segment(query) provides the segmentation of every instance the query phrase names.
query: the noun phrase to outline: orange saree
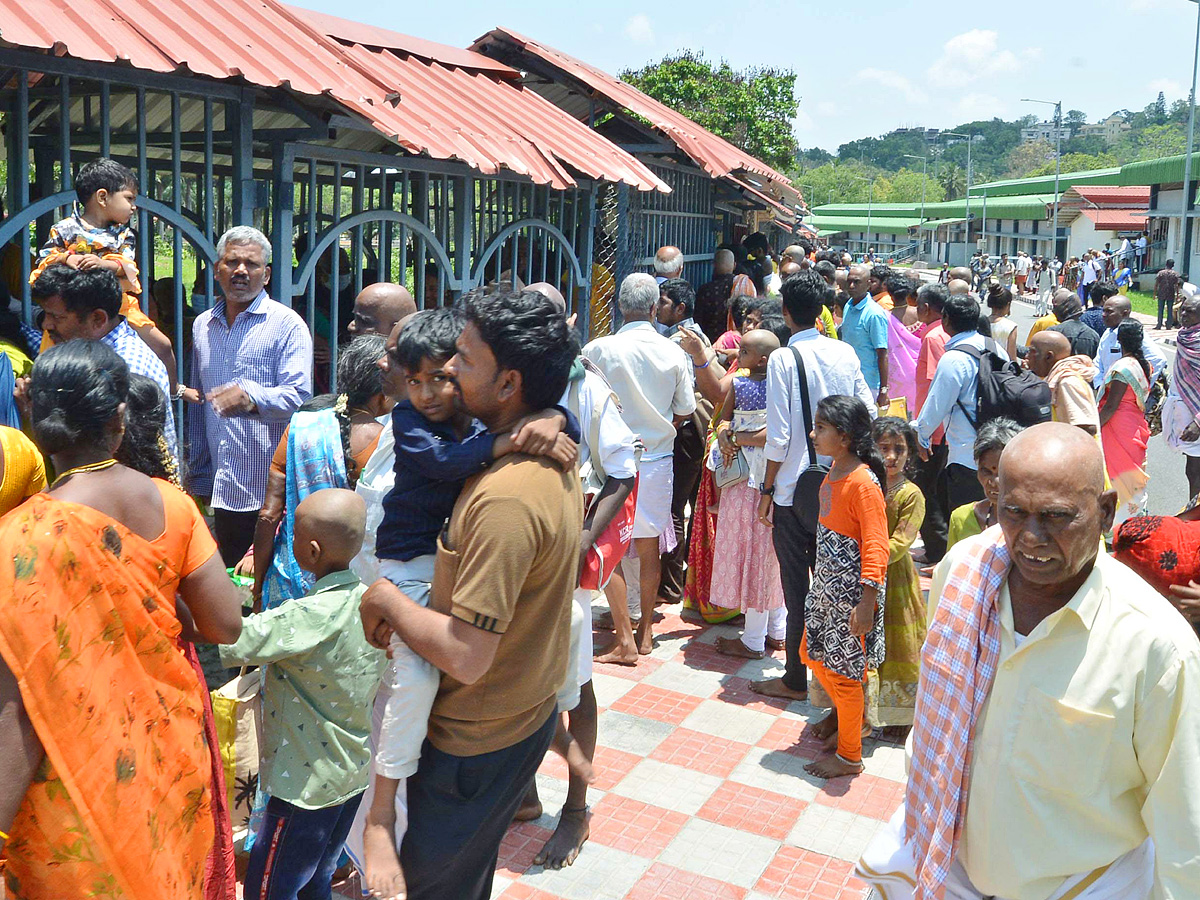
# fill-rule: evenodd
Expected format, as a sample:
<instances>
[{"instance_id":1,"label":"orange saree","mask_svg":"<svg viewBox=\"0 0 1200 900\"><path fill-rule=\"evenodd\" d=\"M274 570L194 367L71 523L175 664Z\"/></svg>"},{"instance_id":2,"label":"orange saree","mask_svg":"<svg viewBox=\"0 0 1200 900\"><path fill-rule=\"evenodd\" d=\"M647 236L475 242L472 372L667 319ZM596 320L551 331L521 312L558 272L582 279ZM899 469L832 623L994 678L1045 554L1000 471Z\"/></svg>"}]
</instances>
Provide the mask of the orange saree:
<instances>
[{"instance_id":1,"label":"orange saree","mask_svg":"<svg viewBox=\"0 0 1200 900\"><path fill-rule=\"evenodd\" d=\"M204 737L201 686L177 644L180 629L173 602L179 566L153 545L99 512L38 494L0 521L0 546L12 549L0 568L0 653L16 678L24 705L46 754L23 801L3 851L9 896L34 900L94 897L152 900L201 897L205 862L213 841L210 758Z\"/></svg>"}]
</instances>

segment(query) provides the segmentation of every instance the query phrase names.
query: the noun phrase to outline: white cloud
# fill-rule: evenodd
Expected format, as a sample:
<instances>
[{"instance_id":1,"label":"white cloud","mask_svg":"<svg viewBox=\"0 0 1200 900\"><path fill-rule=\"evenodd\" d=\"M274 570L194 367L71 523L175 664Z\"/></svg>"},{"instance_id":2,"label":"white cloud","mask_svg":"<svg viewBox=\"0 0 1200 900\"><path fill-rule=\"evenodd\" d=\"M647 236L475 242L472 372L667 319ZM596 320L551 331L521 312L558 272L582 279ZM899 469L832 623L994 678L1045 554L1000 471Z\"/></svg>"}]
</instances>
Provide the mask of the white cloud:
<instances>
[{"instance_id":1,"label":"white cloud","mask_svg":"<svg viewBox=\"0 0 1200 900\"><path fill-rule=\"evenodd\" d=\"M802 109L798 109L796 114L792 121L794 130L806 132L811 131L814 127L814 122L811 116Z\"/></svg>"},{"instance_id":2,"label":"white cloud","mask_svg":"<svg viewBox=\"0 0 1200 900\"><path fill-rule=\"evenodd\" d=\"M840 108L838 104L830 101L821 101L816 104L816 112L823 117L830 117L840 115Z\"/></svg>"},{"instance_id":3,"label":"white cloud","mask_svg":"<svg viewBox=\"0 0 1200 900\"><path fill-rule=\"evenodd\" d=\"M968 93L959 98L955 104L959 115L971 120L989 119L996 116L1008 118L1007 103L992 95L984 93Z\"/></svg>"},{"instance_id":4,"label":"white cloud","mask_svg":"<svg viewBox=\"0 0 1200 900\"><path fill-rule=\"evenodd\" d=\"M973 82L1019 71L1023 62L1029 63L1040 55L1040 49L1024 50L1019 55L1011 50L1001 48L999 33L993 30L973 29L950 38L943 46L942 54L927 68L927 76L933 87L960 88Z\"/></svg>"},{"instance_id":5,"label":"white cloud","mask_svg":"<svg viewBox=\"0 0 1200 900\"><path fill-rule=\"evenodd\" d=\"M648 16L643 13L637 13L629 18L624 27L624 34L631 41L638 44L648 44L654 40L654 32L652 24Z\"/></svg>"},{"instance_id":6,"label":"white cloud","mask_svg":"<svg viewBox=\"0 0 1200 900\"><path fill-rule=\"evenodd\" d=\"M1155 96L1160 92L1164 93L1165 97L1168 101L1177 98L1183 98L1186 102L1186 92L1184 86L1180 83L1174 80L1166 78L1160 78L1152 81L1147 84L1147 89L1150 94Z\"/></svg>"},{"instance_id":7,"label":"white cloud","mask_svg":"<svg viewBox=\"0 0 1200 900\"><path fill-rule=\"evenodd\" d=\"M896 72L871 68L866 68L859 71L855 77L855 81L875 84L889 91L902 95L907 103L925 103L928 99L926 94L910 82L908 78Z\"/></svg>"}]
</instances>

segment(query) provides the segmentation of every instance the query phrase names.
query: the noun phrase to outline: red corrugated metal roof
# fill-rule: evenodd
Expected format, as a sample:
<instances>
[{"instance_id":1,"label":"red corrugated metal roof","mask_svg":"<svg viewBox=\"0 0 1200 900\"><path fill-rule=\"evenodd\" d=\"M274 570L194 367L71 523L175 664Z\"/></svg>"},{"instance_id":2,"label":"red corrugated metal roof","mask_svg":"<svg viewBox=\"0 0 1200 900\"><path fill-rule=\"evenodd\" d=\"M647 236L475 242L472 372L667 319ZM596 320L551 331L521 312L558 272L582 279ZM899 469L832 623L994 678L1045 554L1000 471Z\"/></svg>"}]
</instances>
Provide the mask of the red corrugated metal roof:
<instances>
[{"instance_id":1,"label":"red corrugated metal roof","mask_svg":"<svg viewBox=\"0 0 1200 900\"><path fill-rule=\"evenodd\" d=\"M126 61L136 68L159 72L183 71L219 79L240 77L255 85L329 97L367 119L375 128L411 152L460 160L490 175L503 167L559 189L576 184L567 165L592 178L625 182L641 190L670 190L639 161L530 91L505 80L512 72L482 55L328 17L289 7L274 0L234 0L199 4L186 0L92 0L84 16L65 0L0 0L0 42L103 63ZM325 32L332 22L335 32L404 45L405 58L359 45L347 48Z\"/></svg>"},{"instance_id":2,"label":"red corrugated metal roof","mask_svg":"<svg viewBox=\"0 0 1200 900\"><path fill-rule=\"evenodd\" d=\"M778 211L790 222L795 216L795 210L766 194L740 178L731 175L726 176L726 180L732 183L740 190L755 199Z\"/></svg>"},{"instance_id":3,"label":"red corrugated metal roof","mask_svg":"<svg viewBox=\"0 0 1200 900\"><path fill-rule=\"evenodd\" d=\"M1148 210L1120 209L1102 209L1086 208L1079 211L1094 223L1096 230L1103 231L1121 231L1144 230L1147 222Z\"/></svg>"},{"instance_id":4,"label":"red corrugated metal roof","mask_svg":"<svg viewBox=\"0 0 1200 900\"><path fill-rule=\"evenodd\" d=\"M1098 205L1117 205L1130 208L1147 208L1150 200L1150 186L1075 185L1071 190L1085 200Z\"/></svg>"},{"instance_id":5,"label":"red corrugated metal roof","mask_svg":"<svg viewBox=\"0 0 1200 900\"><path fill-rule=\"evenodd\" d=\"M653 126L665 134L702 169L714 177L723 177L742 170L770 179L775 185L799 196L785 176L679 113L622 81L565 53L504 28L497 28L477 40L472 48L476 49L491 41L504 41L513 43L583 83L615 104L650 121Z\"/></svg>"}]
</instances>

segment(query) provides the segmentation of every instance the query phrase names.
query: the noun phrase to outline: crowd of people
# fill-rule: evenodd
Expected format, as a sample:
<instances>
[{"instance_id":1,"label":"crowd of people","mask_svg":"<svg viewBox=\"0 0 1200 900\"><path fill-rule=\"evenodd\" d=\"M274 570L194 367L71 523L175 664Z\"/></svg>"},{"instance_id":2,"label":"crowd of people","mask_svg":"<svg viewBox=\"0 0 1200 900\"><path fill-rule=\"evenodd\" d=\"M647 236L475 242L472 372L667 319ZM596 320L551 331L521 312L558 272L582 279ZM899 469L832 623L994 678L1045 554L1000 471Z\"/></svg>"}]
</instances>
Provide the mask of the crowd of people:
<instances>
[{"instance_id":1,"label":"crowd of people","mask_svg":"<svg viewBox=\"0 0 1200 900\"><path fill-rule=\"evenodd\" d=\"M403 285L371 284L349 304L334 391L314 396L316 348L308 322L271 296L271 242L253 227L232 227L217 243L217 301L194 319L187 366L168 368L157 327L128 306L139 273L122 235L132 213L132 175L102 163L76 180L83 211L57 228L32 281L47 344L13 387L19 428L1 427L0 537L13 564L0 566L0 747L12 770L0 783L0 848L14 897L234 897L235 868L221 746L196 645L217 645L223 665L260 667L262 712L261 759L245 897L328 898L336 869L349 859L374 897L487 899L501 841L512 822L542 813L533 775L550 749L566 759L570 782L556 828L534 861L558 869L585 852L598 721L592 662L632 667L653 650L655 607L675 603L742 630L717 641L718 653L751 661L782 650L784 674L751 685L758 694L831 709L809 727L824 749L805 769L814 780L861 774L865 736L881 728L913 745L907 799L857 869L890 897L1200 897L1193 838L1200 823L1200 644L1175 607L1200 621L1200 573L1147 552L1163 535L1143 517L1150 415L1188 456L1188 481L1200 489L1200 299L1186 299L1170 394L1157 381L1165 363L1114 284L1098 279L1087 294L1104 327L1095 332L1076 293L1063 286L1023 344L1009 312L1035 269L1006 261L981 285L971 267L950 269L940 283L796 242L776 255L762 233L715 250L711 280L693 288L679 248L660 247L651 273L628 274L616 290L620 328L580 346L569 304L554 284L502 282L420 310ZM593 602L609 606L612 637L593 647ZM176 446L171 400L185 400L184 447ZM226 569L253 579L246 609ZM936 566L927 602L917 565Z\"/></svg>"}]
</instances>

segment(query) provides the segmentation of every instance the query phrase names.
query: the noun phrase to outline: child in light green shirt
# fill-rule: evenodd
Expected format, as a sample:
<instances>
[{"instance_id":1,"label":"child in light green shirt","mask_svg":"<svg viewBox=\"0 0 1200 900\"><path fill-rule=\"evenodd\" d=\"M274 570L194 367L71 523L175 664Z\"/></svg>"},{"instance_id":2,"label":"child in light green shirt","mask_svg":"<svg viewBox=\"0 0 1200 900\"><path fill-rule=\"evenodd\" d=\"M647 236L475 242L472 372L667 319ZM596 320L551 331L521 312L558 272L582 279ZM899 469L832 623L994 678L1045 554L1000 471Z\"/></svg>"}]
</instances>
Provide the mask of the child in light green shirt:
<instances>
[{"instance_id":1,"label":"child in light green shirt","mask_svg":"<svg viewBox=\"0 0 1200 900\"><path fill-rule=\"evenodd\" d=\"M352 490L328 489L314 492L297 506L293 550L300 566L318 578L309 594L245 619L239 641L220 650L224 665L263 665L260 788L271 795L251 853L245 884L245 900L263 897L293 897L308 884L328 887L369 777L371 705L386 663L386 655L367 644L358 609L365 587L347 567L362 545L365 523L365 503Z\"/></svg>"}]
</instances>

